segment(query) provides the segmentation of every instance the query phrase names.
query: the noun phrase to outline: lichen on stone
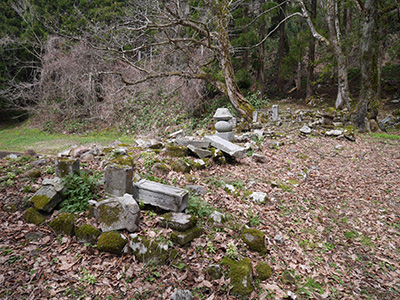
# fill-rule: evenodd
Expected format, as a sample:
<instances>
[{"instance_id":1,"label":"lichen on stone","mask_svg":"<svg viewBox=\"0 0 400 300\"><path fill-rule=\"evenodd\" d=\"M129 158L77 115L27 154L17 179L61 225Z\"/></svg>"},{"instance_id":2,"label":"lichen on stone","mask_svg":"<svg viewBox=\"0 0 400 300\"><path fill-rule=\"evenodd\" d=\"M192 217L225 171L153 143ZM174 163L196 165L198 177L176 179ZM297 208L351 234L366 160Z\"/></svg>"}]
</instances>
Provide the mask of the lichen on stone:
<instances>
[{"instance_id":1,"label":"lichen on stone","mask_svg":"<svg viewBox=\"0 0 400 300\"><path fill-rule=\"evenodd\" d=\"M63 234L71 236L75 235L74 234L74 224L76 216L76 215L69 213L63 213L59 215L54 219L54 220L49 223L49 226L53 229L55 233L59 234Z\"/></svg>"},{"instance_id":2,"label":"lichen on stone","mask_svg":"<svg viewBox=\"0 0 400 300\"><path fill-rule=\"evenodd\" d=\"M263 281L271 277L272 275L272 270L269 264L265 262L261 262L256 266L257 276L259 280Z\"/></svg>"},{"instance_id":3,"label":"lichen on stone","mask_svg":"<svg viewBox=\"0 0 400 300\"><path fill-rule=\"evenodd\" d=\"M115 254L121 254L124 248L127 243L127 239L123 237L120 233L113 231L109 231L111 232L106 232L101 234L97 242L97 247L100 251L107 252Z\"/></svg>"},{"instance_id":4,"label":"lichen on stone","mask_svg":"<svg viewBox=\"0 0 400 300\"><path fill-rule=\"evenodd\" d=\"M123 211L121 206L99 205L98 210L99 210L98 215L99 217L98 222L106 225L109 226L119 219L120 216Z\"/></svg>"},{"instance_id":5,"label":"lichen on stone","mask_svg":"<svg viewBox=\"0 0 400 300\"><path fill-rule=\"evenodd\" d=\"M242 239L248 246L250 250L258 252L262 255L266 253L267 249L264 240L265 235L262 231L255 229L245 229L242 234Z\"/></svg>"},{"instance_id":6,"label":"lichen on stone","mask_svg":"<svg viewBox=\"0 0 400 300\"><path fill-rule=\"evenodd\" d=\"M171 240L178 244L178 245L183 246L189 243L195 239L196 238L200 237L203 232L203 229L198 227L196 227L189 230L182 232L176 231L172 232L171 236Z\"/></svg>"},{"instance_id":7,"label":"lichen on stone","mask_svg":"<svg viewBox=\"0 0 400 300\"><path fill-rule=\"evenodd\" d=\"M185 161L181 159L180 159L176 161L175 161L171 164L171 168L176 172L185 173L189 173L191 171L192 167Z\"/></svg>"},{"instance_id":8,"label":"lichen on stone","mask_svg":"<svg viewBox=\"0 0 400 300\"><path fill-rule=\"evenodd\" d=\"M166 147L166 155L173 157L183 157L188 156L189 152L188 148L185 146L181 146L171 145Z\"/></svg>"}]
</instances>

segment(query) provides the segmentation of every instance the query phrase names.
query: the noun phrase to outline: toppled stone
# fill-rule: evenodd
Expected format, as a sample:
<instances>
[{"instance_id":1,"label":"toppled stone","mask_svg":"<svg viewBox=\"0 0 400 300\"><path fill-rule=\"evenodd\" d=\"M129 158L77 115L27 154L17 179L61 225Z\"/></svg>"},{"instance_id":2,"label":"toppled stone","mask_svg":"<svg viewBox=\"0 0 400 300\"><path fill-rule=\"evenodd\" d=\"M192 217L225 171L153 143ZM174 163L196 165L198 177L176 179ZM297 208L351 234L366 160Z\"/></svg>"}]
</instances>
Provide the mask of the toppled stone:
<instances>
[{"instance_id":1,"label":"toppled stone","mask_svg":"<svg viewBox=\"0 0 400 300\"><path fill-rule=\"evenodd\" d=\"M163 174L165 175L169 173L170 171L169 167L164 163L156 163L151 167L151 171L154 173L159 174Z\"/></svg>"},{"instance_id":2,"label":"toppled stone","mask_svg":"<svg viewBox=\"0 0 400 300\"><path fill-rule=\"evenodd\" d=\"M266 193L260 192L253 192L249 197L255 202L258 204L265 204L268 200L268 195Z\"/></svg>"},{"instance_id":3,"label":"toppled stone","mask_svg":"<svg viewBox=\"0 0 400 300\"><path fill-rule=\"evenodd\" d=\"M231 294L237 296L247 299L254 290L252 283L253 279L253 274L251 262L249 258L245 258L239 262L231 259L225 258L222 261L223 264L229 266L229 272L230 284L232 285Z\"/></svg>"},{"instance_id":4,"label":"toppled stone","mask_svg":"<svg viewBox=\"0 0 400 300\"><path fill-rule=\"evenodd\" d=\"M64 188L64 184L62 182L61 178L57 177L50 179L47 178L43 179L42 184L44 186L52 186L56 192L62 192Z\"/></svg>"},{"instance_id":5,"label":"toppled stone","mask_svg":"<svg viewBox=\"0 0 400 300\"><path fill-rule=\"evenodd\" d=\"M142 179L138 182L133 184L133 195L136 200L140 203L141 202L166 210L176 212L181 212L187 207L189 195L188 191L183 189L155 182Z\"/></svg>"},{"instance_id":6,"label":"toppled stone","mask_svg":"<svg viewBox=\"0 0 400 300\"><path fill-rule=\"evenodd\" d=\"M223 272L222 267L218 264L212 264L208 266L206 270L207 270L208 275L210 276L212 280L217 280L221 278L223 274Z\"/></svg>"},{"instance_id":7,"label":"toppled stone","mask_svg":"<svg viewBox=\"0 0 400 300\"><path fill-rule=\"evenodd\" d=\"M43 166L47 164L48 163L47 160L42 158L43 159L36 160L30 163L29 165L33 166L34 167Z\"/></svg>"},{"instance_id":8,"label":"toppled stone","mask_svg":"<svg viewBox=\"0 0 400 300\"><path fill-rule=\"evenodd\" d=\"M108 165L105 169L104 181L104 185L105 193L111 195L119 197L124 195L126 193L132 194L132 183L133 171L132 167L121 166L115 165Z\"/></svg>"},{"instance_id":9,"label":"toppled stone","mask_svg":"<svg viewBox=\"0 0 400 300\"><path fill-rule=\"evenodd\" d=\"M180 160L175 161L171 164L171 168L176 172L185 173L190 173L191 169L192 169L190 165L185 161L182 159L178 159Z\"/></svg>"},{"instance_id":10,"label":"toppled stone","mask_svg":"<svg viewBox=\"0 0 400 300\"><path fill-rule=\"evenodd\" d=\"M197 185L186 185L186 187L185 188L190 191L191 191L196 194L201 196L202 195L203 195L207 193L207 189L205 187Z\"/></svg>"},{"instance_id":11,"label":"toppled stone","mask_svg":"<svg viewBox=\"0 0 400 300\"><path fill-rule=\"evenodd\" d=\"M45 234L42 232L37 231L35 232L27 232L24 236L25 240L30 241L36 241L44 237Z\"/></svg>"},{"instance_id":12,"label":"toppled stone","mask_svg":"<svg viewBox=\"0 0 400 300\"><path fill-rule=\"evenodd\" d=\"M222 151L218 149L213 148L211 149L212 155L212 159L215 163L220 164L226 164L227 162L226 158L222 152Z\"/></svg>"},{"instance_id":13,"label":"toppled stone","mask_svg":"<svg viewBox=\"0 0 400 300\"><path fill-rule=\"evenodd\" d=\"M311 134L312 130L310 127L304 124L301 128L300 131L302 134Z\"/></svg>"},{"instance_id":14,"label":"toppled stone","mask_svg":"<svg viewBox=\"0 0 400 300\"><path fill-rule=\"evenodd\" d=\"M178 244L178 245L183 246L189 243L195 239L196 238L200 237L203 232L203 229L201 228L195 227L191 229L183 232L174 231L171 235L171 240Z\"/></svg>"},{"instance_id":15,"label":"toppled stone","mask_svg":"<svg viewBox=\"0 0 400 300\"><path fill-rule=\"evenodd\" d=\"M257 276L259 280L263 281L271 277L272 275L272 270L269 264L265 262L260 262L260 263L256 265L256 268Z\"/></svg>"},{"instance_id":16,"label":"toppled stone","mask_svg":"<svg viewBox=\"0 0 400 300\"><path fill-rule=\"evenodd\" d=\"M264 131L260 129L256 129L255 131L254 129L253 136L255 137L259 140L261 140L263 138L264 132Z\"/></svg>"},{"instance_id":17,"label":"toppled stone","mask_svg":"<svg viewBox=\"0 0 400 300\"><path fill-rule=\"evenodd\" d=\"M140 236L136 234L131 234L129 238L129 247L132 251L136 258L140 261L146 263L153 263L159 265L164 264L168 261L173 260L177 255L177 251L174 249L169 249L168 244L160 244L147 238L143 236Z\"/></svg>"},{"instance_id":18,"label":"toppled stone","mask_svg":"<svg viewBox=\"0 0 400 300\"><path fill-rule=\"evenodd\" d=\"M192 300L193 298L193 297L192 293L188 290L175 289L174 293L171 295L170 300Z\"/></svg>"},{"instance_id":19,"label":"toppled stone","mask_svg":"<svg viewBox=\"0 0 400 300\"><path fill-rule=\"evenodd\" d=\"M282 283L286 285L287 284L293 284L293 286L296 282L295 279L289 271L284 271L281 276L281 279Z\"/></svg>"},{"instance_id":20,"label":"toppled stone","mask_svg":"<svg viewBox=\"0 0 400 300\"><path fill-rule=\"evenodd\" d=\"M84 224L78 227L75 227L74 231L77 240L84 243L96 244L98 240L98 238L101 234L100 230L88 224Z\"/></svg>"},{"instance_id":21,"label":"toppled stone","mask_svg":"<svg viewBox=\"0 0 400 300\"><path fill-rule=\"evenodd\" d=\"M208 150L200 148L197 147L192 145L189 145L187 146L190 151L198 157L201 158L211 157L212 156L212 152Z\"/></svg>"},{"instance_id":22,"label":"toppled stone","mask_svg":"<svg viewBox=\"0 0 400 300\"><path fill-rule=\"evenodd\" d=\"M59 215L54 219L54 220L49 223L49 226L53 229L55 233L60 234L62 234L72 236L74 235L74 225L76 216L74 214L68 213L63 213Z\"/></svg>"},{"instance_id":23,"label":"toppled stone","mask_svg":"<svg viewBox=\"0 0 400 300\"><path fill-rule=\"evenodd\" d=\"M185 146L178 146L175 145L171 146L167 146L165 150L166 155L170 156L171 157L184 157L188 156L189 152L187 147Z\"/></svg>"},{"instance_id":24,"label":"toppled stone","mask_svg":"<svg viewBox=\"0 0 400 300\"><path fill-rule=\"evenodd\" d=\"M258 163L266 163L267 161L266 157L264 155L256 153L253 153L252 156L253 161L257 162Z\"/></svg>"},{"instance_id":25,"label":"toppled stone","mask_svg":"<svg viewBox=\"0 0 400 300\"><path fill-rule=\"evenodd\" d=\"M30 201L34 206L37 209L41 211L49 213L62 201L62 197L60 193L56 191L54 187L50 185L46 185L42 187L41 187L30 200Z\"/></svg>"},{"instance_id":26,"label":"toppled stone","mask_svg":"<svg viewBox=\"0 0 400 300\"><path fill-rule=\"evenodd\" d=\"M56 176L61 178L67 176L67 175L79 172L80 162L78 159L58 158L55 161L55 172Z\"/></svg>"},{"instance_id":27,"label":"toppled stone","mask_svg":"<svg viewBox=\"0 0 400 300\"><path fill-rule=\"evenodd\" d=\"M231 157L240 158L245 154L246 150L244 147L241 147L216 135L212 135L214 136L206 136L205 139L206 140L210 142L211 146L216 148L231 156Z\"/></svg>"},{"instance_id":28,"label":"toppled stone","mask_svg":"<svg viewBox=\"0 0 400 300\"><path fill-rule=\"evenodd\" d=\"M28 208L24 213L23 217L26 222L29 223L37 225L39 225L45 222L46 221L46 217L43 215L36 209L32 207L30 208Z\"/></svg>"},{"instance_id":29,"label":"toppled stone","mask_svg":"<svg viewBox=\"0 0 400 300\"><path fill-rule=\"evenodd\" d=\"M330 130L324 133L328 136L339 136L343 134L343 131L341 130Z\"/></svg>"},{"instance_id":30,"label":"toppled stone","mask_svg":"<svg viewBox=\"0 0 400 300\"><path fill-rule=\"evenodd\" d=\"M262 255L266 253L267 249L264 241L265 237L264 233L262 231L255 229L245 229L242 234L242 239L248 246L250 250L255 251L261 254Z\"/></svg>"},{"instance_id":31,"label":"toppled stone","mask_svg":"<svg viewBox=\"0 0 400 300\"><path fill-rule=\"evenodd\" d=\"M126 194L122 197L108 199L95 203L95 215L103 232L119 230L126 229L130 232L135 232L138 228L140 217L140 209L137 203L133 197L129 194Z\"/></svg>"},{"instance_id":32,"label":"toppled stone","mask_svg":"<svg viewBox=\"0 0 400 300\"><path fill-rule=\"evenodd\" d=\"M191 229L195 227L197 223L197 217L194 216L189 214L181 213L170 212L163 215L163 216L159 217L158 222L159 226L166 228L170 228L174 230L181 231L185 231Z\"/></svg>"},{"instance_id":33,"label":"toppled stone","mask_svg":"<svg viewBox=\"0 0 400 300\"><path fill-rule=\"evenodd\" d=\"M217 223L220 224L224 222L225 220L225 215L222 213L217 211L213 211L209 217L209 220L212 220L213 223Z\"/></svg>"},{"instance_id":34,"label":"toppled stone","mask_svg":"<svg viewBox=\"0 0 400 300\"><path fill-rule=\"evenodd\" d=\"M184 146L188 146L190 145L195 147L198 148L206 149L210 147L210 143L209 141L201 140L196 140L185 138L187 139L176 139L175 142L178 145Z\"/></svg>"},{"instance_id":35,"label":"toppled stone","mask_svg":"<svg viewBox=\"0 0 400 300\"><path fill-rule=\"evenodd\" d=\"M205 169L207 165L205 161L206 160L208 159L205 158L203 159L197 159L193 160L190 164L192 168L197 170L201 170Z\"/></svg>"},{"instance_id":36,"label":"toppled stone","mask_svg":"<svg viewBox=\"0 0 400 300\"><path fill-rule=\"evenodd\" d=\"M90 150L90 148L83 146L79 146L81 147L75 147L70 150L69 155L70 156L73 158L79 158L85 153L89 152Z\"/></svg>"},{"instance_id":37,"label":"toppled stone","mask_svg":"<svg viewBox=\"0 0 400 300\"><path fill-rule=\"evenodd\" d=\"M85 153L80 156L80 160L83 162L90 162L94 161L94 155L90 153Z\"/></svg>"},{"instance_id":38,"label":"toppled stone","mask_svg":"<svg viewBox=\"0 0 400 300\"><path fill-rule=\"evenodd\" d=\"M27 170L22 176L24 177L35 178L39 178L41 176L41 172L40 170L32 169L31 170Z\"/></svg>"},{"instance_id":39,"label":"toppled stone","mask_svg":"<svg viewBox=\"0 0 400 300\"><path fill-rule=\"evenodd\" d=\"M100 235L98 240L97 243L97 249L104 252L107 252L115 254L121 254L124 248L128 241L127 240L123 235L117 232L113 231L109 232L105 232Z\"/></svg>"}]
</instances>

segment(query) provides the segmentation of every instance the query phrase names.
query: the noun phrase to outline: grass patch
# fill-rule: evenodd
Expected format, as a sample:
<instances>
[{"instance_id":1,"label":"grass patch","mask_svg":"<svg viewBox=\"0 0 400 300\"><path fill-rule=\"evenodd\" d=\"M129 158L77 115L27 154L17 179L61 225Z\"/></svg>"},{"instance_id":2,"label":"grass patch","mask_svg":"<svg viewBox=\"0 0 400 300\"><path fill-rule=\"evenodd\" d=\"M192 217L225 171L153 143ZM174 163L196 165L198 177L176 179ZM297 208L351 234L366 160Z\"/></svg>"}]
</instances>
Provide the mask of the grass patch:
<instances>
[{"instance_id":1,"label":"grass patch","mask_svg":"<svg viewBox=\"0 0 400 300\"><path fill-rule=\"evenodd\" d=\"M76 144L81 145L90 143L94 143L102 145L106 145L117 139L123 143L133 143L134 141L131 137L123 136L115 132L111 131L91 132L85 135L76 135L72 134L70 135L54 133L49 133L33 128L28 128L26 124L16 127L8 127L0 129L0 150L7 151L23 152L28 148L32 148L37 152L43 154L55 154Z\"/></svg>"},{"instance_id":2,"label":"grass patch","mask_svg":"<svg viewBox=\"0 0 400 300\"><path fill-rule=\"evenodd\" d=\"M383 139L396 140L400 140L400 135L389 134L385 133L370 133L370 136L374 138Z\"/></svg>"}]
</instances>

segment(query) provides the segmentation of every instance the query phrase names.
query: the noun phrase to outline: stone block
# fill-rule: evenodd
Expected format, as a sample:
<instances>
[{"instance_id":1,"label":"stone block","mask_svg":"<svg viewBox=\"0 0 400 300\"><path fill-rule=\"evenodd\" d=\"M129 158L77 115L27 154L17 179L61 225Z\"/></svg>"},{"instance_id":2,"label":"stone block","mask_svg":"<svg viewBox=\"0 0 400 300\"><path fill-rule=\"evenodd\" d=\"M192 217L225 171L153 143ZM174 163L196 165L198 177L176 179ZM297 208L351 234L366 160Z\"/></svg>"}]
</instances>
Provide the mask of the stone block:
<instances>
[{"instance_id":1,"label":"stone block","mask_svg":"<svg viewBox=\"0 0 400 300\"><path fill-rule=\"evenodd\" d=\"M61 178L74 173L79 172L80 164L80 163L79 159L78 159L56 158L55 162L55 170L56 176Z\"/></svg>"},{"instance_id":2,"label":"stone block","mask_svg":"<svg viewBox=\"0 0 400 300\"><path fill-rule=\"evenodd\" d=\"M199 148L190 144L186 147L188 147L188 149L198 157L201 158L211 157L212 156L212 152L208 150Z\"/></svg>"},{"instance_id":3,"label":"stone block","mask_svg":"<svg viewBox=\"0 0 400 300\"><path fill-rule=\"evenodd\" d=\"M206 136L205 139L209 141L210 141L211 145L212 146L233 157L238 158L242 158L246 151L245 147L241 147L216 135L212 135L214 136Z\"/></svg>"},{"instance_id":4,"label":"stone block","mask_svg":"<svg viewBox=\"0 0 400 300\"><path fill-rule=\"evenodd\" d=\"M185 231L193 228L197 223L197 217L194 216L189 214L171 212L164 215L158 218L158 225L164 228L170 228L174 230L183 231Z\"/></svg>"},{"instance_id":5,"label":"stone block","mask_svg":"<svg viewBox=\"0 0 400 300\"><path fill-rule=\"evenodd\" d=\"M126 194L122 197L108 199L95 203L95 215L103 232L119 230L126 229L130 232L135 232L138 228L140 217L140 209L137 203L133 197L128 194Z\"/></svg>"},{"instance_id":6,"label":"stone block","mask_svg":"<svg viewBox=\"0 0 400 300\"><path fill-rule=\"evenodd\" d=\"M48 185L44 185L46 186L41 187L30 200L30 201L36 209L40 210L40 211L49 213L62 201L62 197L60 193L58 193L54 187L55 186Z\"/></svg>"},{"instance_id":7,"label":"stone block","mask_svg":"<svg viewBox=\"0 0 400 300\"><path fill-rule=\"evenodd\" d=\"M136 201L151 205L168 211L179 212L183 211L186 207L188 203L189 194L187 190L151 181L145 180L141 180L138 182L133 184L133 194Z\"/></svg>"},{"instance_id":8,"label":"stone block","mask_svg":"<svg viewBox=\"0 0 400 300\"><path fill-rule=\"evenodd\" d=\"M119 197L124 195L125 193L132 194L132 187L133 169L132 167L113 165L108 165L105 169L104 187L106 194L107 194Z\"/></svg>"},{"instance_id":9,"label":"stone block","mask_svg":"<svg viewBox=\"0 0 400 300\"><path fill-rule=\"evenodd\" d=\"M172 232L171 237L172 241L181 246L183 246L189 243L195 239L196 238L200 237L203 232L203 229L198 227L196 227L189 230L182 232L180 232L176 231Z\"/></svg>"},{"instance_id":10,"label":"stone block","mask_svg":"<svg viewBox=\"0 0 400 300\"><path fill-rule=\"evenodd\" d=\"M233 141L235 137L234 138L234 133L232 132L216 132L215 135L221 138L231 142Z\"/></svg>"},{"instance_id":11,"label":"stone block","mask_svg":"<svg viewBox=\"0 0 400 300\"><path fill-rule=\"evenodd\" d=\"M187 146L191 145L197 148L201 148L206 149L210 147L210 143L209 141L201 140L183 139L177 139L176 138L175 143L182 146Z\"/></svg>"}]
</instances>

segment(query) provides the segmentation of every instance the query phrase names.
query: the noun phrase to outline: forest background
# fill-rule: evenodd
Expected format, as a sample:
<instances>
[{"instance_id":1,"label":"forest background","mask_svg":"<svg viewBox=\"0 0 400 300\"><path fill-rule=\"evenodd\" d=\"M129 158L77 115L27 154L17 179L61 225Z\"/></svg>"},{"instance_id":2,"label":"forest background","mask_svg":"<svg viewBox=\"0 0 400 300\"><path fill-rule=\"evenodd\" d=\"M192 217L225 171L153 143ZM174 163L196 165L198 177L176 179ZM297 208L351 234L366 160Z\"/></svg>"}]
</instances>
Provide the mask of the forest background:
<instances>
[{"instance_id":1,"label":"forest background","mask_svg":"<svg viewBox=\"0 0 400 300\"><path fill-rule=\"evenodd\" d=\"M127 133L143 130L149 131L181 124L187 120L192 128L206 124L217 106L229 106L245 119L250 120L253 109L266 108L270 99L292 99L314 103L318 101L345 111L348 120L364 131L367 119L376 119L382 105L400 96L400 22L399 0L346 0L208 1L199 0L179 1L134 1L87 0L41 1L5 0L0 3L0 109L4 118L11 109L23 109L33 116L36 124L49 131L83 132L111 127Z\"/></svg>"}]
</instances>

